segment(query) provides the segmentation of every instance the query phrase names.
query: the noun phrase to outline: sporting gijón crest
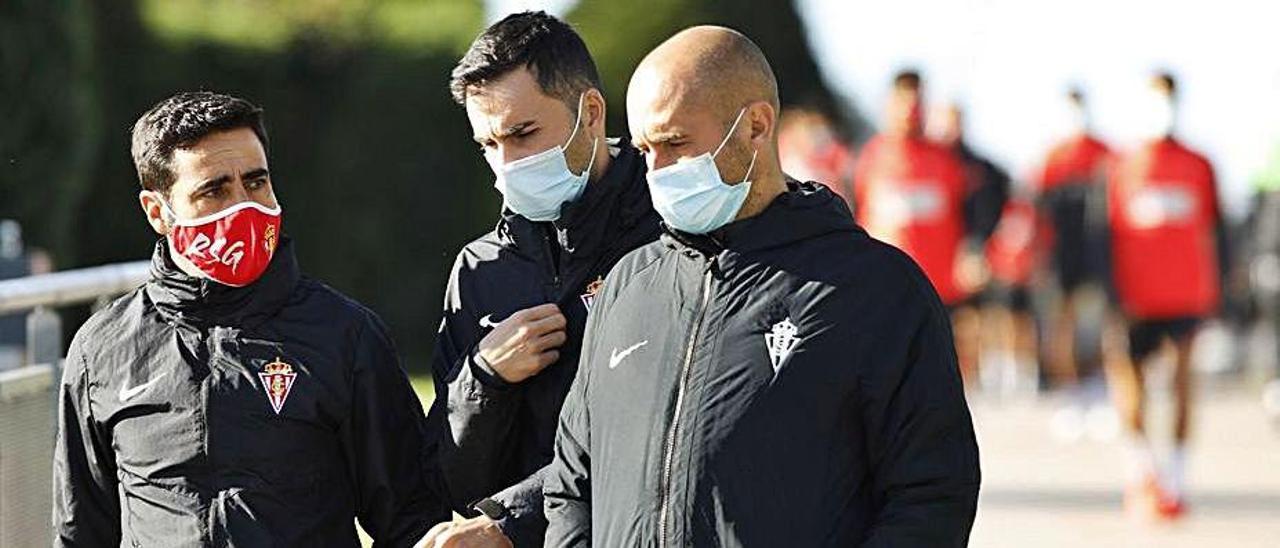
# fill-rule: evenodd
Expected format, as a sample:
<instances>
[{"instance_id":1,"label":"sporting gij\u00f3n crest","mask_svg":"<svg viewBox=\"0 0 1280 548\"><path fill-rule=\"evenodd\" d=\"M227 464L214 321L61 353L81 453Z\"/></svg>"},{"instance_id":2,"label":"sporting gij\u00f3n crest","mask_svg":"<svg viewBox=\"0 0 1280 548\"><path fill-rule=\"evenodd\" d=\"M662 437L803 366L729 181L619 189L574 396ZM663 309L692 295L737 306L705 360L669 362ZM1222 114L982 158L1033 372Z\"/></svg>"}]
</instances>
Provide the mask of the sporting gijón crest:
<instances>
[{"instance_id":1,"label":"sporting gij\u00f3n crest","mask_svg":"<svg viewBox=\"0 0 1280 548\"><path fill-rule=\"evenodd\" d=\"M784 360L788 357L798 341L798 328L789 317L773 325L770 332L764 335L770 360L775 373L780 369Z\"/></svg>"},{"instance_id":2,"label":"sporting gij\u00f3n crest","mask_svg":"<svg viewBox=\"0 0 1280 548\"><path fill-rule=\"evenodd\" d=\"M600 290L603 286L603 281L602 277L597 277L597 279L593 281L586 286L585 291L580 297L581 300L588 312L590 312L595 299Z\"/></svg>"},{"instance_id":3,"label":"sporting gij\u00f3n crest","mask_svg":"<svg viewBox=\"0 0 1280 548\"><path fill-rule=\"evenodd\" d=\"M259 375L265 392L275 413L279 414L287 399L297 375L294 371L292 366L282 361L277 356L276 360L265 365Z\"/></svg>"}]
</instances>

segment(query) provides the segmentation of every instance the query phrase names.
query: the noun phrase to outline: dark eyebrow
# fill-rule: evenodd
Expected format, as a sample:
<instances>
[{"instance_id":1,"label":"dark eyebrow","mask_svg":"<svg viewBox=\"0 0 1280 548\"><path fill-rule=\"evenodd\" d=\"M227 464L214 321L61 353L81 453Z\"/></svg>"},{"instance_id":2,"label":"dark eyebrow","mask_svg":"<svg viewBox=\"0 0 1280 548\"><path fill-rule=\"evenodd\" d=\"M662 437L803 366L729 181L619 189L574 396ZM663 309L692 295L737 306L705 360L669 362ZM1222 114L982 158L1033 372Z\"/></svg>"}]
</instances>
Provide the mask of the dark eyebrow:
<instances>
[{"instance_id":1,"label":"dark eyebrow","mask_svg":"<svg viewBox=\"0 0 1280 548\"><path fill-rule=\"evenodd\" d=\"M232 181L232 177L229 175L224 175L204 181L192 191L191 196L198 196L206 192L222 186Z\"/></svg>"},{"instance_id":2,"label":"dark eyebrow","mask_svg":"<svg viewBox=\"0 0 1280 548\"><path fill-rule=\"evenodd\" d=\"M495 134L491 137L484 137L476 136L472 138L476 143L482 145L492 138L503 138L522 133L530 126L535 124L536 120L527 120L511 126Z\"/></svg>"},{"instance_id":3,"label":"dark eyebrow","mask_svg":"<svg viewBox=\"0 0 1280 548\"><path fill-rule=\"evenodd\" d=\"M269 177L269 171L265 168L257 168L247 172L242 175L242 180L250 180Z\"/></svg>"}]
</instances>

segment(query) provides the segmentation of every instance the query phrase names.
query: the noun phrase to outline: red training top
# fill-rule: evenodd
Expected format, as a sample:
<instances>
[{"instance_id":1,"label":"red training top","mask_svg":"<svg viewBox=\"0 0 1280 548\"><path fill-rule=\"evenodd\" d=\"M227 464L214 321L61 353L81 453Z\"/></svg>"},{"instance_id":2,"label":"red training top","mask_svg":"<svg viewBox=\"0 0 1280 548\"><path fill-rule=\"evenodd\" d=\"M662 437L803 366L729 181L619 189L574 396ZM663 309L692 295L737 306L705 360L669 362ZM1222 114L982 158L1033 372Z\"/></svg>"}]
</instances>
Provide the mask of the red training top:
<instances>
[{"instance_id":1,"label":"red training top","mask_svg":"<svg viewBox=\"0 0 1280 548\"><path fill-rule=\"evenodd\" d=\"M1105 176L1105 167L1111 152L1104 143L1086 133L1082 133L1058 144L1050 150L1038 182L1038 190L1042 193L1064 184L1079 183L1089 183L1102 180Z\"/></svg>"},{"instance_id":2,"label":"red training top","mask_svg":"<svg viewBox=\"0 0 1280 548\"><path fill-rule=\"evenodd\" d=\"M964 234L964 217L963 206L966 183L962 163L953 151L922 139L899 139L877 136L864 146L855 166L855 218L872 236L900 248L919 264L945 304L954 305L966 297L957 284L955 278L956 255Z\"/></svg>"},{"instance_id":3,"label":"red training top","mask_svg":"<svg viewBox=\"0 0 1280 548\"><path fill-rule=\"evenodd\" d=\"M1044 246L1043 241L1051 237L1051 227L1040 218L1034 205L1031 201L1014 198L1008 201L1003 209L1000 220L986 246L985 252L992 278L1010 286L1019 287L1028 287L1037 266L1038 253Z\"/></svg>"},{"instance_id":4,"label":"red training top","mask_svg":"<svg viewBox=\"0 0 1280 548\"><path fill-rule=\"evenodd\" d=\"M1220 304L1219 273L1215 232L1220 215L1213 168L1205 158L1171 138L1163 138L1149 143L1118 161L1108 179L1107 198L1114 280L1122 307L1131 317L1146 319L1164 319L1212 314Z\"/></svg>"}]
</instances>

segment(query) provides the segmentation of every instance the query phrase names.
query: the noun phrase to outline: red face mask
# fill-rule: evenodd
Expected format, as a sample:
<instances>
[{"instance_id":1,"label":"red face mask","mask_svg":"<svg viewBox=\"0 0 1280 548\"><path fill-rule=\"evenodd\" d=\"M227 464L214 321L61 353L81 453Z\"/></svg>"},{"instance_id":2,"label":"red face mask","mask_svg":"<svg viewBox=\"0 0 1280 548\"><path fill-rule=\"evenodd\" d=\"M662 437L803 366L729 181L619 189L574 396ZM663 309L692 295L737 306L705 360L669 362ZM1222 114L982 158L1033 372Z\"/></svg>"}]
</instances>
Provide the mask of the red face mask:
<instances>
[{"instance_id":1,"label":"red face mask","mask_svg":"<svg viewBox=\"0 0 1280 548\"><path fill-rule=\"evenodd\" d=\"M252 201L245 201L208 216L187 220L175 220L168 238L173 252L187 259L208 278L227 286L242 287L255 282L266 270L277 246L282 211L279 206L273 209ZM169 216L176 218L169 209Z\"/></svg>"}]
</instances>

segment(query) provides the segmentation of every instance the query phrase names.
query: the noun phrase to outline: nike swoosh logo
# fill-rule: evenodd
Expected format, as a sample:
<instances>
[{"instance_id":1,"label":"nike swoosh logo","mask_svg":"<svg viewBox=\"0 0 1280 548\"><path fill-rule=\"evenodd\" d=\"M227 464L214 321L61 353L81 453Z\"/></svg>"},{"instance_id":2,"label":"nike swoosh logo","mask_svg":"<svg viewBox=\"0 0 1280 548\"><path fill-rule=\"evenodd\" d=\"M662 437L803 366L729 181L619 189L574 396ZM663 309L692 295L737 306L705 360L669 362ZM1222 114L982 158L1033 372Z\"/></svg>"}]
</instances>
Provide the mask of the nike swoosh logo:
<instances>
[{"instance_id":1,"label":"nike swoosh logo","mask_svg":"<svg viewBox=\"0 0 1280 548\"><path fill-rule=\"evenodd\" d=\"M619 365L621 361L640 348L644 346L650 341L644 340L627 348L620 352L615 348L612 350L609 362L609 368L614 369Z\"/></svg>"},{"instance_id":2,"label":"nike swoosh logo","mask_svg":"<svg viewBox=\"0 0 1280 548\"><path fill-rule=\"evenodd\" d=\"M479 326L482 328L494 328L502 321L494 322L492 319L493 314L489 314L479 319Z\"/></svg>"},{"instance_id":3,"label":"nike swoosh logo","mask_svg":"<svg viewBox=\"0 0 1280 548\"><path fill-rule=\"evenodd\" d=\"M121 387L118 396L120 402L127 402L145 391L165 376L166 372L161 374L142 384L132 387Z\"/></svg>"}]
</instances>

